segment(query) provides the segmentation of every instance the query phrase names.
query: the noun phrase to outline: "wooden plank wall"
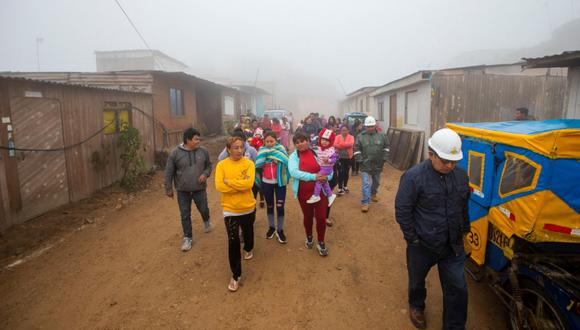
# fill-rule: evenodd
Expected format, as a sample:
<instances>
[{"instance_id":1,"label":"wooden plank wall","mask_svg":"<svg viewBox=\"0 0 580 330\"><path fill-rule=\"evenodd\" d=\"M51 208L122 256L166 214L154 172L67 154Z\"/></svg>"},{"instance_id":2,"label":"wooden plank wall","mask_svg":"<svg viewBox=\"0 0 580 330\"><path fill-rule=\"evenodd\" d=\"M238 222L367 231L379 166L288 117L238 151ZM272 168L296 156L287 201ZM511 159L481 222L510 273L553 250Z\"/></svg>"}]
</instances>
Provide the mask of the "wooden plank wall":
<instances>
[{"instance_id":1,"label":"wooden plank wall","mask_svg":"<svg viewBox=\"0 0 580 330\"><path fill-rule=\"evenodd\" d=\"M398 128L390 127L387 132L390 144L390 150L389 163L399 170L406 170L423 160L424 137L425 133L421 131L402 128Z\"/></svg>"},{"instance_id":2,"label":"wooden plank wall","mask_svg":"<svg viewBox=\"0 0 580 330\"><path fill-rule=\"evenodd\" d=\"M532 115L540 120L562 118L564 114L564 99L566 91L566 77L556 76L540 76L498 75L467 71L461 74L450 74L442 72L435 72L432 78L431 133L442 127L448 122L472 122L505 121L513 119L515 109L519 107L527 107Z\"/></svg>"},{"instance_id":3,"label":"wooden plank wall","mask_svg":"<svg viewBox=\"0 0 580 330\"><path fill-rule=\"evenodd\" d=\"M105 102L129 102L141 111L133 109L131 115L132 123L141 133L145 150L143 154L146 165L152 168L154 161L154 156L152 114L152 96L148 94L131 93L127 92L70 86L22 80L6 79L0 78L0 89L5 90L0 95L0 104L9 103L11 99L22 98L26 91L40 92L44 98L60 104L62 123L62 135L65 146L71 146L83 141L88 140L77 146L67 149L65 152L69 199L75 201L88 197L96 191L113 183L122 176L121 167L119 156L120 151L117 144L118 136L114 134L107 135L101 132L90 138L94 134L103 128L103 111ZM4 201L6 221L9 225L27 220L21 216L19 210L13 207L6 209L7 199L11 201L19 198L20 191L15 192L4 189L2 196ZM5 167L10 162L4 156L0 161L0 181L4 181L14 176L18 179L18 172ZM106 155L107 164L102 171L97 171L91 162L91 157L95 151ZM42 132L43 122L38 122L36 127L30 127L31 135ZM9 109L12 115L19 109Z\"/></svg>"}]
</instances>

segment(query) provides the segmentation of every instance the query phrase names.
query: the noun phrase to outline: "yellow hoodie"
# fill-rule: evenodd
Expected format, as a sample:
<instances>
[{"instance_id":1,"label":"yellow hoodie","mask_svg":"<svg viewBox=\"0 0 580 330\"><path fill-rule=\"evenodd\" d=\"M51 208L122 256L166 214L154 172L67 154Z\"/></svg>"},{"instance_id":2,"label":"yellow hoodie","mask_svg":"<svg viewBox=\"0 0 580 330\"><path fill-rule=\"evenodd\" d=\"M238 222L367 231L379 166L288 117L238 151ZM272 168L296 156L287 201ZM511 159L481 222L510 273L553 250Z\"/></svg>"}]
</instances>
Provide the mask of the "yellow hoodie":
<instances>
[{"instance_id":1,"label":"yellow hoodie","mask_svg":"<svg viewBox=\"0 0 580 330\"><path fill-rule=\"evenodd\" d=\"M221 198L221 202L224 212L239 214L245 214L255 209L256 201L251 190L254 184L255 168L254 163L250 160L244 157L237 161L235 161L228 157L217 164L215 175L216 190L222 193ZM226 178L228 183L223 182Z\"/></svg>"}]
</instances>

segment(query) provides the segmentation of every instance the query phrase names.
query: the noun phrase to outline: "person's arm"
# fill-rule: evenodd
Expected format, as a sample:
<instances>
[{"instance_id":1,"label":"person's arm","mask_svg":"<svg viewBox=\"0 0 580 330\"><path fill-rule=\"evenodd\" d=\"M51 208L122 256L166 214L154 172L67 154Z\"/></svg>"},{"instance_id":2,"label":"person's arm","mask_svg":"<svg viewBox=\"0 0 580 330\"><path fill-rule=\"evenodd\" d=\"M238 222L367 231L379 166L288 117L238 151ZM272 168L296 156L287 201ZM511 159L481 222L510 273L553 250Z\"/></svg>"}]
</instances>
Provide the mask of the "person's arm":
<instances>
[{"instance_id":1,"label":"person's arm","mask_svg":"<svg viewBox=\"0 0 580 330\"><path fill-rule=\"evenodd\" d=\"M173 151L169 156L166 163L165 172L165 178L164 182L165 188L165 192L168 196L172 197L173 195L173 181L175 173L175 154Z\"/></svg>"},{"instance_id":2,"label":"person's arm","mask_svg":"<svg viewBox=\"0 0 580 330\"><path fill-rule=\"evenodd\" d=\"M383 160L386 161L389 159L390 149L390 145L388 137L386 134L383 134L383 150L382 148L383 156Z\"/></svg>"},{"instance_id":3,"label":"person's arm","mask_svg":"<svg viewBox=\"0 0 580 330\"><path fill-rule=\"evenodd\" d=\"M405 240L409 243L417 243L419 238L416 232L414 225L415 221L413 213L414 208L417 201L417 189L415 183L408 173L405 173L400 180L399 187L395 201L395 210L396 220L399 224L403 233Z\"/></svg>"},{"instance_id":4,"label":"person's arm","mask_svg":"<svg viewBox=\"0 0 580 330\"><path fill-rule=\"evenodd\" d=\"M315 181L316 179L316 174L312 173L310 173L299 170L299 159L297 155L297 151L295 151L290 155L289 159L288 166L290 174L291 177L298 180L303 181Z\"/></svg>"},{"instance_id":5,"label":"person's arm","mask_svg":"<svg viewBox=\"0 0 580 330\"><path fill-rule=\"evenodd\" d=\"M202 176L203 174L206 178L206 180L210 176L212 168L212 164L210 158L209 152L205 149L202 149L204 153L205 157L204 169L202 172Z\"/></svg>"},{"instance_id":6,"label":"person's arm","mask_svg":"<svg viewBox=\"0 0 580 330\"><path fill-rule=\"evenodd\" d=\"M255 169L253 165L253 163L250 167L249 165L248 168L246 175L243 177L238 178L230 180L227 181L227 185L232 188L238 191L244 191L249 190L253 187L255 178Z\"/></svg>"},{"instance_id":7,"label":"person's arm","mask_svg":"<svg viewBox=\"0 0 580 330\"><path fill-rule=\"evenodd\" d=\"M224 148L222 152L219 154L218 158L218 162L223 160L227 158L228 156L229 158L229 155L227 149L228 148Z\"/></svg>"},{"instance_id":8,"label":"person's arm","mask_svg":"<svg viewBox=\"0 0 580 330\"><path fill-rule=\"evenodd\" d=\"M362 162L363 158L362 160L362 136L357 136L356 141L354 147L354 152L353 156L354 156L356 161L358 162Z\"/></svg>"},{"instance_id":9,"label":"person's arm","mask_svg":"<svg viewBox=\"0 0 580 330\"><path fill-rule=\"evenodd\" d=\"M344 149L349 149L353 147L354 145L354 137L351 135L349 135L344 141L344 143L342 145Z\"/></svg>"},{"instance_id":10,"label":"person's arm","mask_svg":"<svg viewBox=\"0 0 580 330\"><path fill-rule=\"evenodd\" d=\"M220 161L217 165L215 173L215 181L216 189L218 192L225 193L231 193L237 191L231 187L224 182L225 176L225 172L223 168L223 161Z\"/></svg>"}]
</instances>

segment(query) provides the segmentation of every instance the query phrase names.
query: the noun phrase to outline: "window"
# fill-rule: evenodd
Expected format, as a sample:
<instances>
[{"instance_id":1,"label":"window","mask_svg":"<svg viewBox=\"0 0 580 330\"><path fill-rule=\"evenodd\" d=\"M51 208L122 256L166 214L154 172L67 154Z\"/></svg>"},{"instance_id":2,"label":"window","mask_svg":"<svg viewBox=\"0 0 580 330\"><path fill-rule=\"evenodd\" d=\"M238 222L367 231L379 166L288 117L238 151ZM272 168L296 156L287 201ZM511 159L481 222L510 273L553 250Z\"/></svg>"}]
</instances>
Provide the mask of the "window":
<instances>
[{"instance_id":1,"label":"window","mask_svg":"<svg viewBox=\"0 0 580 330\"><path fill-rule=\"evenodd\" d=\"M412 125L417 125L418 121L418 108L417 95L417 91L405 92L405 123Z\"/></svg>"},{"instance_id":2,"label":"window","mask_svg":"<svg viewBox=\"0 0 580 330\"><path fill-rule=\"evenodd\" d=\"M522 155L511 152L505 152L506 158L500 181L499 190L499 196L503 198L515 194L535 189L539 176L541 170L541 166Z\"/></svg>"},{"instance_id":3,"label":"window","mask_svg":"<svg viewBox=\"0 0 580 330\"><path fill-rule=\"evenodd\" d=\"M118 132L124 131L131 122L131 111L132 105L128 102L105 102L103 113L103 132L106 134L112 134Z\"/></svg>"},{"instance_id":4,"label":"window","mask_svg":"<svg viewBox=\"0 0 580 330\"><path fill-rule=\"evenodd\" d=\"M224 115L229 115L234 116L234 98L229 96L225 96L224 99Z\"/></svg>"},{"instance_id":5,"label":"window","mask_svg":"<svg viewBox=\"0 0 580 330\"><path fill-rule=\"evenodd\" d=\"M484 171L484 166L485 154L469 150L468 165L469 186L477 190L482 191Z\"/></svg>"},{"instance_id":6,"label":"window","mask_svg":"<svg viewBox=\"0 0 580 330\"><path fill-rule=\"evenodd\" d=\"M174 116L184 116L183 95L183 91L180 89L170 88L170 97L171 115Z\"/></svg>"},{"instance_id":7,"label":"window","mask_svg":"<svg viewBox=\"0 0 580 330\"><path fill-rule=\"evenodd\" d=\"M384 121L384 106L383 102L378 102L378 120L380 121Z\"/></svg>"}]
</instances>

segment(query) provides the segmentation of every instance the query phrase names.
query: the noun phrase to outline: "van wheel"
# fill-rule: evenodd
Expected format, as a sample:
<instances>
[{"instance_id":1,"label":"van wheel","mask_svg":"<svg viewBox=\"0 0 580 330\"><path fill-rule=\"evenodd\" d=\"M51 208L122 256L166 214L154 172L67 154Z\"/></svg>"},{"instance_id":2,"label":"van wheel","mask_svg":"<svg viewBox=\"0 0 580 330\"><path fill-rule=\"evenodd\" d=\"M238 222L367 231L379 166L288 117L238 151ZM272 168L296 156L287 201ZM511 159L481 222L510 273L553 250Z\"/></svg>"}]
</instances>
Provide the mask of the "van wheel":
<instances>
[{"instance_id":1,"label":"van wheel","mask_svg":"<svg viewBox=\"0 0 580 330\"><path fill-rule=\"evenodd\" d=\"M527 280L520 281L522 299L524 306L523 324L518 324L515 312L515 305L513 308L514 312L510 313L509 318L510 328L514 330L532 329L545 330L559 329L564 330L569 329L568 323L564 317L560 312L556 304L549 297L545 295L541 287L533 281Z\"/></svg>"}]
</instances>

